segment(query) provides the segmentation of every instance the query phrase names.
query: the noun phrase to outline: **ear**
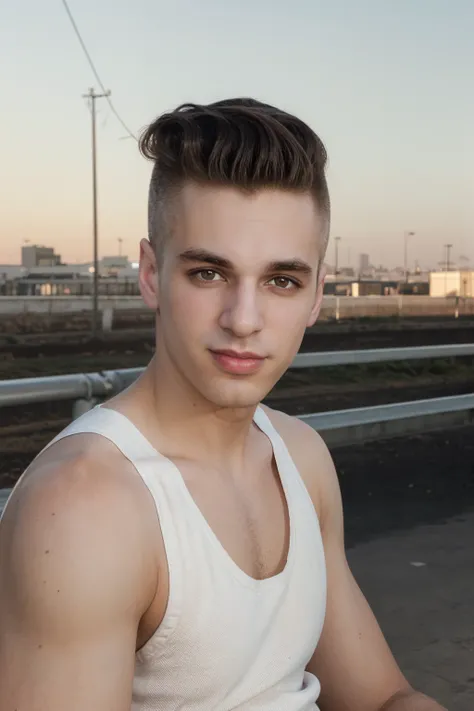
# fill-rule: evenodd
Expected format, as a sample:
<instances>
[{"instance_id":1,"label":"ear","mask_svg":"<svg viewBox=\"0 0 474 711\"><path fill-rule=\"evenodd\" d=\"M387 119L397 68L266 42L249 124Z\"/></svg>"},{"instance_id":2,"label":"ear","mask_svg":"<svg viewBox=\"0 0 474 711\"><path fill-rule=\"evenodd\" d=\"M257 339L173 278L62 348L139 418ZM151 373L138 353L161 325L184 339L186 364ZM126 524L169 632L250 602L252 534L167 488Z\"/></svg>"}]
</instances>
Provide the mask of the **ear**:
<instances>
[{"instance_id":1,"label":"ear","mask_svg":"<svg viewBox=\"0 0 474 711\"><path fill-rule=\"evenodd\" d=\"M323 299L325 278L327 274L327 268L325 264L322 264L319 270L318 279L314 303L307 323L307 327L310 327L314 325L319 315L321 308Z\"/></svg>"},{"instance_id":2,"label":"ear","mask_svg":"<svg viewBox=\"0 0 474 711\"><path fill-rule=\"evenodd\" d=\"M159 279L158 270L155 252L153 247L147 239L142 239L140 243L139 281L140 291L145 304L152 310L157 311L159 307Z\"/></svg>"}]
</instances>

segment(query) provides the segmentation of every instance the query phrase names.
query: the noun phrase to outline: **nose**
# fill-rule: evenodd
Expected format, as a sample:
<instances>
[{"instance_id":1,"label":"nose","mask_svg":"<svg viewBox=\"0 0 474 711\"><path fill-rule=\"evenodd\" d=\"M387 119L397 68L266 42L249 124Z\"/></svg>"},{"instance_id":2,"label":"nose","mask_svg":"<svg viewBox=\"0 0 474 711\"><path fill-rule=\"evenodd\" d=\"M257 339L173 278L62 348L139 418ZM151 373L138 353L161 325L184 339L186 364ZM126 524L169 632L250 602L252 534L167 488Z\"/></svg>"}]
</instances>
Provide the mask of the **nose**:
<instances>
[{"instance_id":1,"label":"nose","mask_svg":"<svg viewBox=\"0 0 474 711\"><path fill-rule=\"evenodd\" d=\"M262 304L256 287L250 283L242 283L227 291L225 302L220 316L219 323L222 328L238 338L246 338L261 330L263 326Z\"/></svg>"}]
</instances>

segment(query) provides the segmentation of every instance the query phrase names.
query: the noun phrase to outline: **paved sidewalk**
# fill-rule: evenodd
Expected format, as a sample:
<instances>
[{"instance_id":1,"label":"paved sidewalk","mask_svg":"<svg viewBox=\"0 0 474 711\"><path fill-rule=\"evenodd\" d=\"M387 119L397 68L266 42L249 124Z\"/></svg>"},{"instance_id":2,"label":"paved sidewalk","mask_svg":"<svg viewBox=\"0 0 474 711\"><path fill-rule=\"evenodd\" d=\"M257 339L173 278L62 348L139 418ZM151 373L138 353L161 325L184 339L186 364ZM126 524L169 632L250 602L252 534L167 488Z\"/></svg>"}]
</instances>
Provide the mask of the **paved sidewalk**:
<instances>
[{"instance_id":1,"label":"paved sidewalk","mask_svg":"<svg viewBox=\"0 0 474 711\"><path fill-rule=\"evenodd\" d=\"M474 511L460 515L440 524L420 526L409 531L393 533L356 546L348 551L348 558L353 572L371 605L398 661L411 683L417 688L436 698L451 711L472 711L474 707Z\"/></svg>"}]
</instances>

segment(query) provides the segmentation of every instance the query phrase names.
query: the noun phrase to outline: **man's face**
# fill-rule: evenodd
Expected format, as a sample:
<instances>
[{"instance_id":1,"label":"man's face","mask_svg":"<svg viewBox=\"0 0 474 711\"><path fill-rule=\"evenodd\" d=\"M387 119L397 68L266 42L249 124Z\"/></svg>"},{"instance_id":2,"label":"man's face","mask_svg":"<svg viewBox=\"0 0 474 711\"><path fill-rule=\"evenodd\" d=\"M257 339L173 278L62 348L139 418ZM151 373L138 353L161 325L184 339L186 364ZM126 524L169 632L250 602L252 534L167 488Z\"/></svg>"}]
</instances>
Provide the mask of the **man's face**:
<instances>
[{"instance_id":1,"label":"man's face","mask_svg":"<svg viewBox=\"0 0 474 711\"><path fill-rule=\"evenodd\" d=\"M316 321L322 295L322 279L318 285L318 268L321 258L323 225L311 195L290 193L282 190L262 190L252 195L230 188L186 184L174 202L172 232L164 249L163 260L153 299L142 285L147 279L142 257L141 289L148 304L160 310L157 322L157 348L158 362L165 360L196 394L218 407L254 407L265 397L289 366L298 351L306 328Z\"/></svg>"}]
</instances>

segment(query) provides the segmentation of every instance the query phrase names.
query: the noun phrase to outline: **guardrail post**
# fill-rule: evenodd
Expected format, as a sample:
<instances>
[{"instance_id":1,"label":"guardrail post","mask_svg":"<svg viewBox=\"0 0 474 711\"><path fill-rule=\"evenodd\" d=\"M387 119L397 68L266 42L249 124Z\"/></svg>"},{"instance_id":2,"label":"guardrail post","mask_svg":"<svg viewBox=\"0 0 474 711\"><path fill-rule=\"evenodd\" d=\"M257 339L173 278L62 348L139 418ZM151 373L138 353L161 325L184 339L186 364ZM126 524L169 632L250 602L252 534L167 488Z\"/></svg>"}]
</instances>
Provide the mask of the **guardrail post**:
<instances>
[{"instance_id":1,"label":"guardrail post","mask_svg":"<svg viewBox=\"0 0 474 711\"><path fill-rule=\"evenodd\" d=\"M102 330L105 332L111 332L113 325L114 311L112 307L104 306L102 313Z\"/></svg>"},{"instance_id":2,"label":"guardrail post","mask_svg":"<svg viewBox=\"0 0 474 711\"><path fill-rule=\"evenodd\" d=\"M73 403L72 414L72 418L73 420L77 419L84 414L89 411L93 409L99 402L98 398L92 398L90 399L81 399L77 400Z\"/></svg>"}]
</instances>

